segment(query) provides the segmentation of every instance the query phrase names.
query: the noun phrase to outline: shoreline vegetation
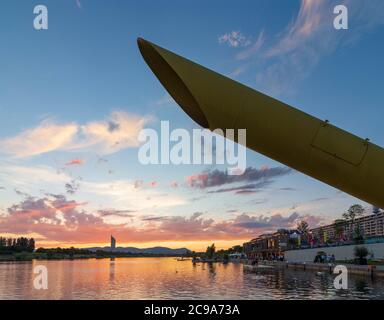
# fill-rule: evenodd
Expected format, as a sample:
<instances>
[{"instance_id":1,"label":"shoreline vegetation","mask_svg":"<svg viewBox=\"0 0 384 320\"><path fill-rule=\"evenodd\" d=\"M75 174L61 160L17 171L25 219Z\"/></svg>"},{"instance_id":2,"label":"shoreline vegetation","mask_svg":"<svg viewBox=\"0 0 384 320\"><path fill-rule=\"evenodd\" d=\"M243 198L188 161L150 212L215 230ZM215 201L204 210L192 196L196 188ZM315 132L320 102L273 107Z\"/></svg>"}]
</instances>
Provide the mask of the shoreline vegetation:
<instances>
[{"instance_id":1,"label":"shoreline vegetation","mask_svg":"<svg viewBox=\"0 0 384 320\"><path fill-rule=\"evenodd\" d=\"M150 254L130 254L126 253L122 254L110 254L106 253L99 255L95 253L85 254L77 254L73 255L67 254L56 253L49 255L49 254L33 252L34 253L26 252L17 253L4 255L0 255L0 262L17 261L47 260L70 260L93 259L104 259L127 258L137 258L144 257L142 258L155 257L159 258L164 257L170 257L179 258L183 255L172 255Z\"/></svg>"},{"instance_id":2,"label":"shoreline vegetation","mask_svg":"<svg viewBox=\"0 0 384 320\"><path fill-rule=\"evenodd\" d=\"M119 258L162 257L174 257L181 261L190 260L201 258L218 262L227 262L230 254L243 251L242 246L235 246L226 250L218 250L217 252L214 244L208 247L206 253L187 250L183 253L174 252L162 253L136 252L128 252L114 251L102 248L95 250L91 249L69 248L39 248L35 250L35 243L34 239L22 238L15 239L9 238L4 238L0 237L0 262L13 261L51 260L67 260L90 259L110 259ZM173 250L166 248L164 249Z\"/></svg>"},{"instance_id":3,"label":"shoreline vegetation","mask_svg":"<svg viewBox=\"0 0 384 320\"><path fill-rule=\"evenodd\" d=\"M5 261L21 261L44 260L68 260L91 259L102 259L125 258L153 257L173 257L178 258L182 257L186 258L193 257L190 255L182 255L174 254L170 255L166 254L133 253L110 252L101 250L94 252L84 249L69 248L65 249L61 248L49 249L40 248L33 252L28 252L24 251L20 252L4 253L0 253L0 262Z\"/></svg>"},{"instance_id":4,"label":"shoreline vegetation","mask_svg":"<svg viewBox=\"0 0 384 320\"><path fill-rule=\"evenodd\" d=\"M171 253L173 254L151 253L136 253L102 250L103 249L97 250L81 249L72 247L70 248L50 248L52 249L41 248L35 249L35 240L32 238L19 237L21 238L8 238L0 237L0 261L21 261L44 260L63 260L86 259L122 258L133 257L192 257L192 252L188 252L183 254Z\"/></svg>"}]
</instances>

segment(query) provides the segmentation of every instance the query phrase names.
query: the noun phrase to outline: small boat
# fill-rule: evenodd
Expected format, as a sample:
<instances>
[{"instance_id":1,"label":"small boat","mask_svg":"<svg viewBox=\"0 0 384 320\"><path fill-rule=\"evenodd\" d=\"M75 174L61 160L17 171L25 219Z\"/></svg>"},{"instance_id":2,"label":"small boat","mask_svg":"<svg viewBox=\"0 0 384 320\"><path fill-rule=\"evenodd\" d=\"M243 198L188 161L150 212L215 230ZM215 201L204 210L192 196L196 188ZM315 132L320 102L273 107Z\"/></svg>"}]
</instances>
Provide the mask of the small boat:
<instances>
[{"instance_id":1,"label":"small boat","mask_svg":"<svg viewBox=\"0 0 384 320\"><path fill-rule=\"evenodd\" d=\"M187 261L192 260L188 258L180 257L182 258L177 258L177 261Z\"/></svg>"}]
</instances>

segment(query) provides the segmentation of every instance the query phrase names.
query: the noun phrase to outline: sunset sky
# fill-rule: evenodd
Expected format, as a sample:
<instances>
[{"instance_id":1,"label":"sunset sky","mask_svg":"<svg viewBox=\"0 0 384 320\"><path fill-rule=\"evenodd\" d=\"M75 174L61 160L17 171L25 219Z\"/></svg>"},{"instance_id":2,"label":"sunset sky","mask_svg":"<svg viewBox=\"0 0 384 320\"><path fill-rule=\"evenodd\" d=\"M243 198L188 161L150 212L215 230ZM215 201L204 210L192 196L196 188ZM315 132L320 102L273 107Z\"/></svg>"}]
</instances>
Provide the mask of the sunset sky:
<instances>
[{"instance_id":1,"label":"sunset sky","mask_svg":"<svg viewBox=\"0 0 384 320\"><path fill-rule=\"evenodd\" d=\"M141 165L138 160L138 132L144 128L160 129L160 121L168 120L172 128L200 128L171 99L143 61L136 44L137 37L142 37L322 119L329 119L332 123L379 145L384 146L383 110L384 90L384 4L382 0L222 1L192 1L160 0L156 1L88 0L4 0L2 4L0 66L0 236L34 236L38 246L80 246L108 245L110 235L114 234L119 246L149 247L153 246L184 247L200 251L214 241L219 249L239 244L262 233L295 226L299 220L306 219L312 227L337 219L351 204L360 203L370 212L370 205L295 171L252 151L247 152L247 171L235 182L225 174L226 166L182 165ZM49 14L49 30L36 31L33 27L33 7L38 4L46 4ZM349 8L349 30L333 29L333 7L343 3Z\"/></svg>"}]
</instances>

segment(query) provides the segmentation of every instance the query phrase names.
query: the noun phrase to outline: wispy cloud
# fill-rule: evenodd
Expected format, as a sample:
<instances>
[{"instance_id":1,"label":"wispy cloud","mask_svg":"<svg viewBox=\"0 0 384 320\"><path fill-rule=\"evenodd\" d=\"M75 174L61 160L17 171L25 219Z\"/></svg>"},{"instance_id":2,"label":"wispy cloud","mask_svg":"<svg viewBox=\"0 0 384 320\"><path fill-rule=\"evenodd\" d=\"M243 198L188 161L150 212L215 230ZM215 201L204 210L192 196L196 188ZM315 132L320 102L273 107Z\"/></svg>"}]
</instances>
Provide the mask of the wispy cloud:
<instances>
[{"instance_id":1,"label":"wispy cloud","mask_svg":"<svg viewBox=\"0 0 384 320\"><path fill-rule=\"evenodd\" d=\"M273 181L269 180L266 180L256 183L249 184L237 186L238 187L222 188L213 191L209 191L210 194L215 193L235 192L237 194L241 194L243 195L256 193L258 191L270 185Z\"/></svg>"},{"instance_id":2,"label":"wispy cloud","mask_svg":"<svg viewBox=\"0 0 384 320\"><path fill-rule=\"evenodd\" d=\"M266 41L265 31L261 32L251 47L236 55L236 60L246 61L252 59L254 63L249 63L237 66L234 72L238 75L246 70L253 71L252 65L257 65L256 82L260 90L276 95L289 94L295 92L298 85L310 75L322 59L341 47L355 43L361 36L372 28L384 23L384 2L380 0L367 1L363 0L344 0L337 3L346 5L349 10L349 21L353 21L349 30L335 30L333 26L334 15L332 10L336 4L331 0L316 1L312 0L302 0L298 14L286 27L282 32L271 37Z\"/></svg>"},{"instance_id":3,"label":"wispy cloud","mask_svg":"<svg viewBox=\"0 0 384 320\"><path fill-rule=\"evenodd\" d=\"M243 51L237 54L236 57L237 60L243 60L247 59L255 54L260 51L265 41L265 37L264 30L262 30L259 34L259 35L257 39L252 45L250 48Z\"/></svg>"},{"instance_id":4,"label":"wispy cloud","mask_svg":"<svg viewBox=\"0 0 384 320\"><path fill-rule=\"evenodd\" d=\"M133 213L137 212L138 211L130 210L125 210L107 209L103 209L105 210L100 210L97 212L99 216L104 217L125 217L134 217Z\"/></svg>"},{"instance_id":5,"label":"wispy cloud","mask_svg":"<svg viewBox=\"0 0 384 320\"><path fill-rule=\"evenodd\" d=\"M0 140L0 152L19 158L30 157L54 151L92 151L98 154L111 154L130 147L136 147L140 144L137 139L138 133L151 118L145 117L141 117L120 111L112 113L106 120L90 122L82 125L74 122L63 124L58 124L51 120L44 120L37 126L33 128L27 129L12 137Z\"/></svg>"},{"instance_id":6,"label":"wispy cloud","mask_svg":"<svg viewBox=\"0 0 384 320\"><path fill-rule=\"evenodd\" d=\"M173 98L168 94L165 94L164 96L154 102L154 105L160 107L162 107L168 105L175 104L175 102Z\"/></svg>"},{"instance_id":7,"label":"wispy cloud","mask_svg":"<svg viewBox=\"0 0 384 320\"><path fill-rule=\"evenodd\" d=\"M242 47L246 47L250 45L251 43L250 39L239 31L233 31L226 33L218 37L218 42L221 44L226 44L230 47L235 48Z\"/></svg>"},{"instance_id":8,"label":"wispy cloud","mask_svg":"<svg viewBox=\"0 0 384 320\"><path fill-rule=\"evenodd\" d=\"M150 182L145 183L127 179L112 179L104 181L95 181L79 177L73 177L66 172L58 171L51 167L47 166L24 166L7 164L0 166L0 185L11 186L19 191L23 197L29 194L39 194L49 192L61 194L65 193L72 197L89 199L93 199L92 204L94 206L101 205L103 208L112 206L115 210L124 210L127 208L137 211L141 211L174 207L186 204L187 200L180 195L173 193L165 197L161 189L152 187Z\"/></svg>"}]
</instances>

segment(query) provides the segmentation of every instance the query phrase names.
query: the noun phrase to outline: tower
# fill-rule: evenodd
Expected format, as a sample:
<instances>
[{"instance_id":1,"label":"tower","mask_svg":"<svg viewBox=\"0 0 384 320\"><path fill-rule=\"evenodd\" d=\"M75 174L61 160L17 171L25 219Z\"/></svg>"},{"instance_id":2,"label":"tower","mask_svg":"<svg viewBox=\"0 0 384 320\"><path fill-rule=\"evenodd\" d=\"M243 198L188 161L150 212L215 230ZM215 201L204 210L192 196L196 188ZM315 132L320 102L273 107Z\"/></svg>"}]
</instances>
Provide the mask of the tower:
<instances>
[{"instance_id":1,"label":"tower","mask_svg":"<svg viewBox=\"0 0 384 320\"><path fill-rule=\"evenodd\" d=\"M111 234L111 247L110 245L111 251L114 251L116 248L116 240Z\"/></svg>"}]
</instances>

